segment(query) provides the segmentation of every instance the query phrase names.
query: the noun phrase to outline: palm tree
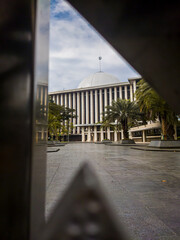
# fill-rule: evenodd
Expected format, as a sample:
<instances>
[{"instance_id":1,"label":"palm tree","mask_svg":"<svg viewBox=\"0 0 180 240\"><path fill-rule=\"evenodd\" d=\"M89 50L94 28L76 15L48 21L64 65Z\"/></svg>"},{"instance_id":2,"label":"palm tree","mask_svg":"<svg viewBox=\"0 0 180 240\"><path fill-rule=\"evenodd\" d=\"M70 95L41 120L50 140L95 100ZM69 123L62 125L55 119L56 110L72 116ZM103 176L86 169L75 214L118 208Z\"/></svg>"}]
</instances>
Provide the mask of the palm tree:
<instances>
[{"instance_id":1,"label":"palm tree","mask_svg":"<svg viewBox=\"0 0 180 240\"><path fill-rule=\"evenodd\" d=\"M136 96L137 102L140 108L140 111L145 113L146 117L150 120L156 121L158 118L161 123L161 128L164 141L165 140L169 139L167 138L174 139L174 125L176 124L178 120L177 116L172 110L165 100L158 95L155 90L152 89L147 82L146 83L143 79L138 83L138 87L136 91Z\"/></svg>"},{"instance_id":2,"label":"palm tree","mask_svg":"<svg viewBox=\"0 0 180 240\"><path fill-rule=\"evenodd\" d=\"M117 99L117 101L113 101L111 106L107 106L104 114L106 119L110 122L116 122L117 126L119 126L122 128L124 136L124 139L129 139L129 135L128 131L130 127L132 124L133 123L137 122L138 118L140 120L139 108L138 107L136 103L132 102L128 101L130 100Z\"/></svg>"}]
</instances>

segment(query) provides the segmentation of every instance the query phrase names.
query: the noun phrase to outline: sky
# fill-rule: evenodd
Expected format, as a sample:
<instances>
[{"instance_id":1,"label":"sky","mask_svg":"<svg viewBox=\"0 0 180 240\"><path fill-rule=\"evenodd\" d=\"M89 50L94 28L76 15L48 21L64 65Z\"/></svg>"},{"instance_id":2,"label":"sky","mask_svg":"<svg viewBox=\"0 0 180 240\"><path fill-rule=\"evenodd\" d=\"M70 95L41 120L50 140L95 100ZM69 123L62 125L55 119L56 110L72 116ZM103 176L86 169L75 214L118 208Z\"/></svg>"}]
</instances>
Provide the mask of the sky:
<instances>
[{"instance_id":1,"label":"sky","mask_svg":"<svg viewBox=\"0 0 180 240\"><path fill-rule=\"evenodd\" d=\"M140 76L99 34L93 28L85 19L64 0L51 0L50 25L50 41L49 64L49 90L50 92L54 91L71 89L75 89L83 79L94 73L99 71L99 56L102 56L102 71L116 76L121 82L128 81L128 78Z\"/></svg>"}]
</instances>

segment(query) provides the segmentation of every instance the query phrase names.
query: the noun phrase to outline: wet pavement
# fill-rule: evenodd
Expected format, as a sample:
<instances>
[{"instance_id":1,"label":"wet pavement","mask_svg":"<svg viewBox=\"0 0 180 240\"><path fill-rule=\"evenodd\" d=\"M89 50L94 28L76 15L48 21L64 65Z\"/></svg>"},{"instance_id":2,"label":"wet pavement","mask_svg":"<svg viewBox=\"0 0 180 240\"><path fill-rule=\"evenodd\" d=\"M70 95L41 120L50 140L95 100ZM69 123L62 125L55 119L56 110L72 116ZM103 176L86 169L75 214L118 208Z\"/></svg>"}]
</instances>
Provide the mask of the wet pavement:
<instances>
[{"instance_id":1,"label":"wet pavement","mask_svg":"<svg viewBox=\"0 0 180 240\"><path fill-rule=\"evenodd\" d=\"M91 163L95 169L96 173L100 179L102 184L105 189L116 212L119 216L120 221L126 226L133 240L180 240L180 153L176 152L153 152L141 151L121 146L106 146L102 144L79 143L77 144L68 144L64 147L60 147L60 151L48 153L47 166L47 181L46 204L46 216L50 215L57 201L58 197L61 197L68 184L83 161L87 161Z\"/></svg>"}]
</instances>

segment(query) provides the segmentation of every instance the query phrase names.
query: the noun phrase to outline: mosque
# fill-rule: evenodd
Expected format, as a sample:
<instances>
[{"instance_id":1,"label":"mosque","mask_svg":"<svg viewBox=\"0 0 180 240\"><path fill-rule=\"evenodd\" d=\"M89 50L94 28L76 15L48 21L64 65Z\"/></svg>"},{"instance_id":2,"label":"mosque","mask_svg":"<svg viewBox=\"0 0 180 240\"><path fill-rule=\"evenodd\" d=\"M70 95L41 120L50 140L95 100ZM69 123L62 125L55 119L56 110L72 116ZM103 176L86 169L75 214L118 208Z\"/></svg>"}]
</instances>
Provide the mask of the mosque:
<instances>
[{"instance_id":1,"label":"mosque","mask_svg":"<svg viewBox=\"0 0 180 240\"><path fill-rule=\"evenodd\" d=\"M71 140L86 142L96 142L104 140L106 138L112 141L118 141L124 138L121 130L119 133L112 128L108 126L107 130L101 126L102 114L105 110L105 106L111 105L113 100L122 99L128 99L131 101L135 101L135 92L137 87L137 83L142 78L134 78L128 79L128 82L120 82L119 79L112 75L99 71L89 76L81 81L77 89L58 91L49 93L55 103L59 105L64 105L67 107L75 109L77 117L72 120L74 127L70 135ZM149 122L147 125L131 128L129 132L129 136L137 142L146 142L157 139L161 138L160 122Z\"/></svg>"}]
</instances>

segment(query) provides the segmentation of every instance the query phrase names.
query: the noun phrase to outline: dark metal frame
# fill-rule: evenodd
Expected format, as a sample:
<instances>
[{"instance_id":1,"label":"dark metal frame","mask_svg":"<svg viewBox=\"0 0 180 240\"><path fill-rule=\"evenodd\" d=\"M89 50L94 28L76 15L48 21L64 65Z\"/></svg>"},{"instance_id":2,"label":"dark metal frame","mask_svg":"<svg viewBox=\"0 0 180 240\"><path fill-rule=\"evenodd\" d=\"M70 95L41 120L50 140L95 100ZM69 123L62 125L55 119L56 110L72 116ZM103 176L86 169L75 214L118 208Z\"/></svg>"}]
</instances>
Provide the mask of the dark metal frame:
<instances>
[{"instance_id":1,"label":"dark metal frame","mask_svg":"<svg viewBox=\"0 0 180 240\"><path fill-rule=\"evenodd\" d=\"M0 6L0 113L0 216L0 239L36 239L41 229L44 229L45 185L46 161L47 111L48 63L48 44L49 0L30 1L20 0L2 0ZM87 19L135 68L139 72L161 93L176 111L180 112L179 98L180 94L180 83L179 79L180 73L179 63L180 55L179 13L180 5L177 1L146 1L138 0L134 1L104 0L93 0L89 1L81 0L69 0Z\"/></svg>"}]
</instances>

